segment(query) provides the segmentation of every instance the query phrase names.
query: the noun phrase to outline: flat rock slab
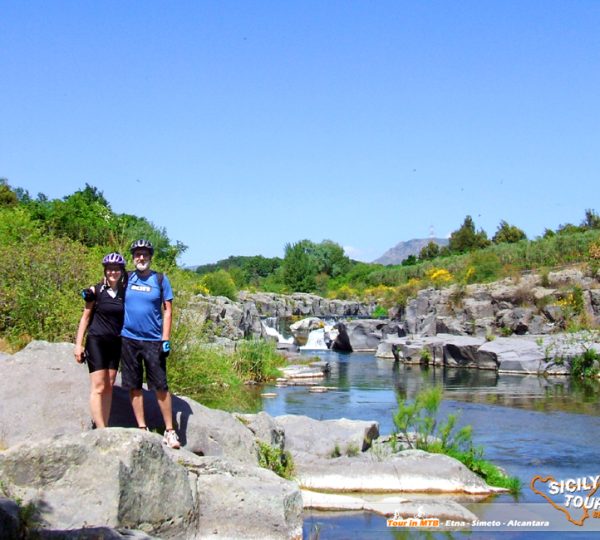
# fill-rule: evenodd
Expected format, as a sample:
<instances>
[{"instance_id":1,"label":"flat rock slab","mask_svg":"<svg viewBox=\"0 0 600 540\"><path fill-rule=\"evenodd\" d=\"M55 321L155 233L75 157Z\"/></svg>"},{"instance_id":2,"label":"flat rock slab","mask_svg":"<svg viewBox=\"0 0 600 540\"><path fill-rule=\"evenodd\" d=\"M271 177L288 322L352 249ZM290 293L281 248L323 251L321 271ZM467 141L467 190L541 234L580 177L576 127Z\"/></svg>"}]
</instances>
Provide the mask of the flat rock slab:
<instances>
[{"instance_id":1,"label":"flat rock slab","mask_svg":"<svg viewBox=\"0 0 600 540\"><path fill-rule=\"evenodd\" d=\"M313 367L304 365L290 365L278 369L283 373L283 374L286 379L294 379L317 378L324 378L324 371L321 366L317 367Z\"/></svg>"},{"instance_id":2,"label":"flat rock slab","mask_svg":"<svg viewBox=\"0 0 600 540\"><path fill-rule=\"evenodd\" d=\"M417 515L425 517L434 517L442 520L471 521L478 519L475 515L458 502L444 497L400 497L396 496L373 499L366 497L325 493L307 490L302 490L303 508L324 511L368 511L388 517L397 516L406 517L413 517Z\"/></svg>"},{"instance_id":3,"label":"flat rock slab","mask_svg":"<svg viewBox=\"0 0 600 540\"><path fill-rule=\"evenodd\" d=\"M543 373L548 363L543 349L533 341L528 339L508 338L497 338L492 341L486 343L479 348L478 355L482 363L495 363L498 367L498 372L535 373Z\"/></svg>"},{"instance_id":4,"label":"flat rock slab","mask_svg":"<svg viewBox=\"0 0 600 540\"><path fill-rule=\"evenodd\" d=\"M296 469L297 480L302 488L317 491L327 491L339 493L347 492L400 493L408 492L451 493L462 493L484 495L507 491L500 488L491 487L457 460L441 454L433 454L417 450L406 450L383 460L378 460L368 453L363 453L355 457L344 456L337 458L328 458L316 457L305 452L292 452Z\"/></svg>"}]
</instances>

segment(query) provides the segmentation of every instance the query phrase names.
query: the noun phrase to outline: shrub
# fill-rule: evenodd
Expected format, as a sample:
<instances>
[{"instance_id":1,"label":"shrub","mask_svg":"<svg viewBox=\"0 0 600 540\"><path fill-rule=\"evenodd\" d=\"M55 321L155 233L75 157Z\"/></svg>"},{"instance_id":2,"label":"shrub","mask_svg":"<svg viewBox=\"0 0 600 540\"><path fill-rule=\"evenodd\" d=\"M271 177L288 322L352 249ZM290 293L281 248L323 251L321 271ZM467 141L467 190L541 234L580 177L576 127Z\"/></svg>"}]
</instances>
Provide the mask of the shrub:
<instances>
[{"instance_id":1,"label":"shrub","mask_svg":"<svg viewBox=\"0 0 600 540\"><path fill-rule=\"evenodd\" d=\"M202 276L201 285L207 288L212 296L223 296L228 298L234 302L237 298L237 290L234 281L228 272L222 269Z\"/></svg>"},{"instance_id":2,"label":"shrub","mask_svg":"<svg viewBox=\"0 0 600 540\"><path fill-rule=\"evenodd\" d=\"M271 470L281 477L289 480L292 479L294 472L294 465L292 455L287 451L283 451L277 447L273 447L261 441L258 441L259 457L259 466Z\"/></svg>"},{"instance_id":3,"label":"shrub","mask_svg":"<svg viewBox=\"0 0 600 540\"><path fill-rule=\"evenodd\" d=\"M439 288L450 283L454 279L452 275L447 269L443 268L432 268L426 273L427 277L436 288Z\"/></svg>"},{"instance_id":4,"label":"shrub","mask_svg":"<svg viewBox=\"0 0 600 540\"><path fill-rule=\"evenodd\" d=\"M583 354L576 356L571 363L571 376L579 379L595 377L598 373L600 364L600 354L594 349L590 348L585 350Z\"/></svg>"},{"instance_id":5,"label":"shrub","mask_svg":"<svg viewBox=\"0 0 600 540\"><path fill-rule=\"evenodd\" d=\"M383 307L384 306L378 305L373 311L371 314L372 319L373 318L387 318L388 316L388 310Z\"/></svg>"}]
</instances>

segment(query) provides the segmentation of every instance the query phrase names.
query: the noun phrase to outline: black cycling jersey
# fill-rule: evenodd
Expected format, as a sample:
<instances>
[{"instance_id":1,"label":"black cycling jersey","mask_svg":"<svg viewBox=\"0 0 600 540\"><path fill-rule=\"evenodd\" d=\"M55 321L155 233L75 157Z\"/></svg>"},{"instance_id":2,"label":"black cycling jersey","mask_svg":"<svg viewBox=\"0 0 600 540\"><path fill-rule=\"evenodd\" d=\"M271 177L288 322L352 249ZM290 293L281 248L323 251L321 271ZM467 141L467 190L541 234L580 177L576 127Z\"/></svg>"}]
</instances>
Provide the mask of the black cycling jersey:
<instances>
[{"instance_id":1,"label":"black cycling jersey","mask_svg":"<svg viewBox=\"0 0 600 540\"><path fill-rule=\"evenodd\" d=\"M89 326L88 333L89 336L103 337L120 337L124 319L124 291L120 286L115 299L109 294L107 288L97 285L95 288L96 298L92 320Z\"/></svg>"}]
</instances>

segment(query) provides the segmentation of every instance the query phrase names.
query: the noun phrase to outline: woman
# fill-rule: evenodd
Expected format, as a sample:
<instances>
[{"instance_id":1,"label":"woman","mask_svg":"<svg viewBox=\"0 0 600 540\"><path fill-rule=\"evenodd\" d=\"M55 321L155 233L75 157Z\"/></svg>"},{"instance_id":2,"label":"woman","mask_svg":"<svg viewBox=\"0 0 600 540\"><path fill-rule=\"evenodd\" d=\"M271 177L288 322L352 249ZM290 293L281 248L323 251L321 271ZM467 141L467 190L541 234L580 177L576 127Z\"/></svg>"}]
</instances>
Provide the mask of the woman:
<instances>
[{"instance_id":1,"label":"woman","mask_svg":"<svg viewBox=\"0 0 600 540\"><path fill-rule=\"evenodd\" d=\"M112 392L118 368L121 351L121 333L124 317L124 283L126 279L125 260L119 253L110 253L104 257L102 263L104 267L104 278L102 282L83 291L82 295L86 302L77 333L74 355L78 363L87 362L90 375L90 406L93 422L97 428L107 427L112 400ZM87 337L85 349L83 343L87 329Z\"/></svg>"}]
</instances>

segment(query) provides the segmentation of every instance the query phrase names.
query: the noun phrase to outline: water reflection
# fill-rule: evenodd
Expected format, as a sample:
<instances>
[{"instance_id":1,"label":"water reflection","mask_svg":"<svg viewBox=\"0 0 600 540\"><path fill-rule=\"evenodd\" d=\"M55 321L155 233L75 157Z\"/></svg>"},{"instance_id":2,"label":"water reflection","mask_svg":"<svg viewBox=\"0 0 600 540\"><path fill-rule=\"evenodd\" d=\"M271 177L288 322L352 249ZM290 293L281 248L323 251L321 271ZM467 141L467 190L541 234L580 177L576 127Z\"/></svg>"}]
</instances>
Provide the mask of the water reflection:
<instances>
[{"instance_id":1,"label":"water reflection","mask_svg":"<svg viewBox=\"0 0 600 540\"><path fill-rule=\"evenodd\" d=\"M401 397L411 399L426 386L433 384L440 384L444 387L445 399L541 411L560 411L596 415L600 415L600 383L598 379L582 381L559 376L549 377L539 377L535 375L500 374L491 370L463 369L401 364L385 359L379 359L370 354L359 353L344 355L332 352L321 352L318 356L329 361L331 366L331 373L322 383L335 387L339 390L362 389L376 390L395 389Z\"/></svg>"}]
</instances>

